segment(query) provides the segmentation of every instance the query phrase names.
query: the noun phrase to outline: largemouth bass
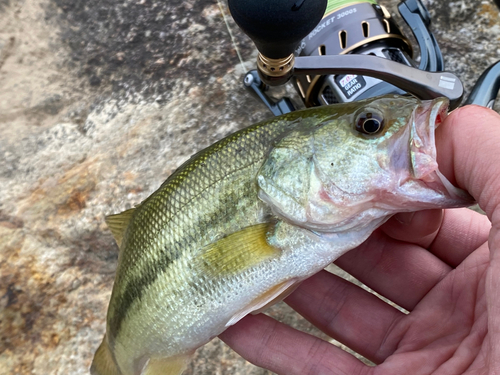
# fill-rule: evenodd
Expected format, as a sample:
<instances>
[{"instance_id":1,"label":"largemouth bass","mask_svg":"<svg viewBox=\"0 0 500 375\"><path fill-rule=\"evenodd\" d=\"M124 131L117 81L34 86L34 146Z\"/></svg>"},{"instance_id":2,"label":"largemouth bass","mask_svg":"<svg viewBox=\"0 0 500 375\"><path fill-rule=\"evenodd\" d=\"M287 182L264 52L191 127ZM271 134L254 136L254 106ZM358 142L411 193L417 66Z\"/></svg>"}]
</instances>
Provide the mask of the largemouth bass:
<instances>
[{"instance_id":1,"label":"largemouth bass","mask_svg":"<svg viewBox=\"0 0 500 375\"><path fill-rule=\"evenodd\" d=\"M98 375L181 374L194 351L250 313L260 311L284 298L300 283L367 239L372 232L395 213L432 208L466 206L473 203L469 194L451 185L437 168L434 130L447 114L448 101L442 98L423 102L411 97L386 96L358 102L297 111L262 122L232 134L195 155L174 172L154 193L135 208L106 218L120 249L117 272L108 311L106 334L94 357L91 372Z\"/></svg>"}]
</instances>

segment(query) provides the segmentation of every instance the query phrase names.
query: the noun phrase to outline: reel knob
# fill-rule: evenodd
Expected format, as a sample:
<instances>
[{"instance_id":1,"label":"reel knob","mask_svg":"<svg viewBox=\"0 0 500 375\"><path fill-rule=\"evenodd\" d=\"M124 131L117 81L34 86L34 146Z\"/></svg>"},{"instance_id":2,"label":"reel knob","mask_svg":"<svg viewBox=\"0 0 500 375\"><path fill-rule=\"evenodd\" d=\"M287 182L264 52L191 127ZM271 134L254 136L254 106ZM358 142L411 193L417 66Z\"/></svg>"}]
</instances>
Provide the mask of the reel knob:
<instances>
[{"instance_id":1,"label":"reel knob","mask_svg":"<svg viewBox=\"0 0 500 375\"><path fill-rule=\"evenodd\" d=\"M294 51L303 38L307 36L318 24L324 15L328 0L228 0L229 9L233 18L240 28L252 39L260 53L258 60L259 73L264 82L273 85L277 85L286 82L293 72Z\"/></svg>"}]
</instances>

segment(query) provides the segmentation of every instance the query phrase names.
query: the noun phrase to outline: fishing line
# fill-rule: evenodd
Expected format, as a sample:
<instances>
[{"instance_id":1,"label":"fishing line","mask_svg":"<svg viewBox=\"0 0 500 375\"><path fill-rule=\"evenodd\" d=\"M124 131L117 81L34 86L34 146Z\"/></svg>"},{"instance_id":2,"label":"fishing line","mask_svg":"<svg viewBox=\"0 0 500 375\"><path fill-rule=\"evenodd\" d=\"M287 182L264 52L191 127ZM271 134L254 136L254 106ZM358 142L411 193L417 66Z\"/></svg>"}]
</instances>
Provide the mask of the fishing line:
<instances>
[{"instance_id":1,"label":"fishing line","mask_svg":"<svg viewBox=\"0 0 500 375\"><path fill-rule=\"evenodd\" d=\"M243 69L243 73L247 72L246 71L246 70L242 57L238 48L234 37L229 25L229 23L223 9L223 4L222 6L221 0L217 0L219 7L225 23L231 39L232 43L234 47Z\"/></svg>"}]
</instances>

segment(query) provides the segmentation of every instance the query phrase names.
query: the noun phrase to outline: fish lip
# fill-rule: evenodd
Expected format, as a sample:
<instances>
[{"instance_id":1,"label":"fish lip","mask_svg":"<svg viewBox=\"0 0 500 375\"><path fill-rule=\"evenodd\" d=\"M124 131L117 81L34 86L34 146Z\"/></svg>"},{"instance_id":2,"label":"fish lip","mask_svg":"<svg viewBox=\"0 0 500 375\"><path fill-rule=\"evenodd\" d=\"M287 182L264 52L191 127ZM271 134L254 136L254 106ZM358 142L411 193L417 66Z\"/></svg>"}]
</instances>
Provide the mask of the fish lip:
<instances>
[{"instance_id":1,"label":"fish lip","mask_svg":"<svg viewBox=\"0 0 500 375\"><path fill-rule=\"evenodd\" d=\"M414 111L412 118L410 141L411 167L411 179L416 180L442 194L442 199L437 200L448 207L462 207L471 205L476 201L466 192L454 186L441 172L437 163L437 152L435 138L435 132L441 123L443 123L448 114L449 100L446 98L438 98L431 101L423 101ZM406 184L402 184L399 188L404 189ZM420 203L425 203L425 201L420 201Z\"/></svg>"},{"instance_id":2,"label":"fish lip","mask_svg":"<svg viewBox=\"0 0 500 375\"><path fill-rule=\"evenodd\" d=\"M447 116L449 104L448 98L438 98L431 101L423 101L413 112L410 137L411 171L414 178L420 179L425 181L427 176L438 170L437 159L437 154L435 138L435 131Z\"/></svg>"}]
</instances>

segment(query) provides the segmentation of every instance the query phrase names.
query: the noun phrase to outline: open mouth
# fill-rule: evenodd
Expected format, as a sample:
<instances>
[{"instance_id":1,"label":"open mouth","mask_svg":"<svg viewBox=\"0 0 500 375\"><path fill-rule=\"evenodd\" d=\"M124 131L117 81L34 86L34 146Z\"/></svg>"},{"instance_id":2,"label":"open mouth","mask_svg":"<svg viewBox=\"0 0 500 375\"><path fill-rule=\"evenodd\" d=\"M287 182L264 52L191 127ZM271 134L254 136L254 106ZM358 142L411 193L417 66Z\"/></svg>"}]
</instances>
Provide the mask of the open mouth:
<instances>
[{"instance_id":1,"label":"open mouth","mask_svg":"<svg viewBox=\"0 0 500 375\"><path fill-rule=\"evenodd\" d=\"M431 110L430 118L429 121L434 123L434 127L437 128L444 120L447 116L448 112L449 101L447 99L441 98L436 101Z\"/></svg>"},{"instance_id":2,"label":"open mouth","mask_svg":"<svg viewBox=\"0 0 500 375\"><path fill-rule=\"evenodd\" d=\"M436 191L441 191L443 195L451 199L464 205L467 201L472 203L473 199L465 192L453 186L445 176L440 171L438 167L435 134L436 129L447 118L449 101L445 98L440 98L430 101L423 101L421 105L415 110L411 131L410 145L412 172L414 178L425 184L428 187Z\"/></svg>"},{"instance_id":3,"label":"open mouth","mask_svg":"<svg viewBox=\"0 0 500 375\"><path fill-rule=\"evenodd\" d=\"M413 176L418 179L425 181L427 176L438 169L436 158L437 154L435 140L435 129L443 122L447 115L449 101L445 98L439 98L431 101L425 101L415 110L413 121L411 125L410 148L411 154L411 163L413 171Z\"/></svg>"}]
</instances>

